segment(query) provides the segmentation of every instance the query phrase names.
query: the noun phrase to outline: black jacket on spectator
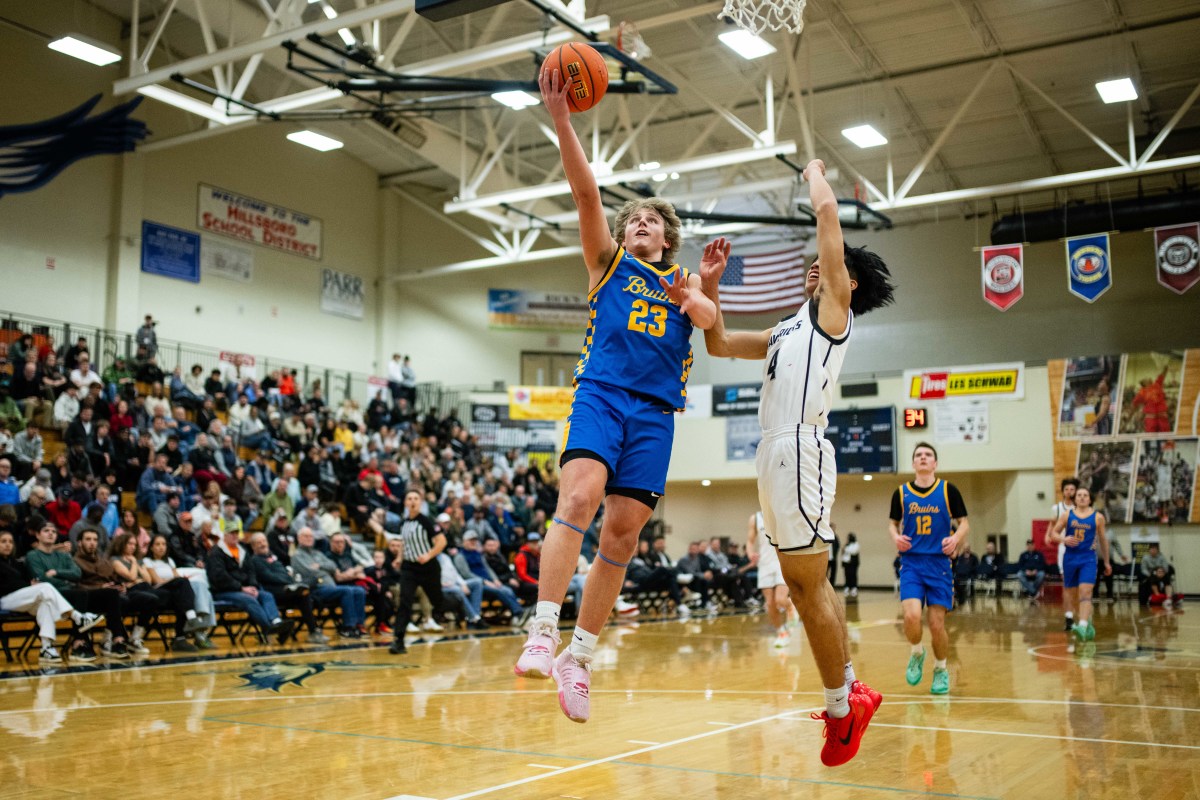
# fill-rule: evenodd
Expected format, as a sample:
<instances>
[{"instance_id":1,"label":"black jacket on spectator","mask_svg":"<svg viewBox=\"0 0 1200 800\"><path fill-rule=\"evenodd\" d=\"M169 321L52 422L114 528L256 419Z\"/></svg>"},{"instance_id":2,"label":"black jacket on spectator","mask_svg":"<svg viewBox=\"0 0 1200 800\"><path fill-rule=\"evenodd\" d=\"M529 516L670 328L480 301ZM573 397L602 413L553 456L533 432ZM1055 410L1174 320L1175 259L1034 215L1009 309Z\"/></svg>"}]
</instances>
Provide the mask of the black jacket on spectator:
<instances>
[{"instance_id":1,"label":"black jacket on spectator","mask_svg":"<svg viewBox=\"0 0 1200 800\"><path fill-rule=\"evenodd\" d=\"M225 549L225 544L221 542L210 550L205 559L205 567L211 590L213 594L233 592L239 592L245 587L258 586L255 569L249 557L249 549L243 545L239 547L240 561L236 559Z\"/></svg>"},{"instance_id":2,"label":"black jacket on spectator","mask_svg":"<svg viewBox=\"0 0 1200 800\"><path fill-rule=\"evenodd\" d=\"M319 463L311 459L307 455L300 463L297 476L300 486L319 485L321 481L320 468Z\"/></svg>"},{"instance_id":3,"label":"black jacket on spectator","mask_svg":"<svg viewBox=\"0 0 1200 800\"><path fill-rule=\"evenodd\" d=\"M283 591L288 586L295 583L283 562L272 553L266 556L255 554L250 558L250 565L259 584L268 591L274 593Z\"/></svg>"},{"instance_id":4,"label":"black jacket on spectator","mask_svg":"<svg viewBox=\"0 0 1200 800\"><path fill-rule=\"evenodd\" d=\"M116 466L116 459L112 437L98 438L93 430L93 435L88 439L85 449L90 461L93 473L100 477L111 466Z\"/></svg>"},{"instance_id":5,"label":"black jacket on spectator","mask_svg":"<svg viewBox=\"0 0 1200 800\"><path fill-rule=\"evenodd\" d=\"M1033 552L1026 551L1021 554L1018 561L1018 570L1022 572L1044 572L1047 566L1043 554L1036 550Z\"/></svg>"},{"instance_id":6,"label":"black jacket on spectator","mask_svg":"<svg viewBox=\"0 0 1200 800\"><path fill-rule=\"evenodd\" d=\"M67 427L64 434L64 442L69 446L76 444L82 444L86 445L95 429L95 416L89 424L90 432L80 418L76 417Z\"/></svg>"},{"instance_id":7,"label":"black jacket on spectator","mask_svg":"<svg viewBox=\"0 0 1200 800\"><path fill-rule=\"evenodd\" d=\"M485 553L484 557L487 564L493 571L501 582L506 583L511 580L516 580L516 575L512 570L507 559L500 551L494 554Z\"/></svg>"},{"instance_id":8,"label":"black jacket on spectator","mask_svg":"<svg viewBox=\"0 0 1200 800\"><path fill-rule=\"evenodd\" d=\"M290 553L289 555L290 544L294 544L295 538L289 529L285 529L285 532L281 534L277 529L272 529L267 535L270 551L285 567L290 565Z\"/></svg>"},{"instance_id":9,"label":"black jacket on spectator","mask_svg":"<svg viewBox=\"0 0 1200 800\"><path fill-rule=\"evenodd\" d=\"M192 463L194 468L195 472L206 471L215 473L217 470L216 462L211 450L206 447L193 447L188 454L188 461Z\"/></svg>"},{"instance_id":10,"label":"black jacket on spectator","mask_svg":"<svg viewBox=\"0 0 1200 800\"><path fill-rule=\"evenodd\" d=\"M956 581L960 582L964 582L968 581L975 576L979 568L979 562L977 557L973 554L965 554L958 557L953 563L953 573Z\"/></svg>"},{"instance_id":11,"label":"black jacket on spectator","mask_svg":"<svg viewBox=\"0 0 1200 800\"><path fill-rule=\"evenodd\" d=\"M207 555L198 543L194 533L184 531L180 529L170 535L168 542L168 549L170 557L175 561L178 567L195 567L198 560L205 560Z\"/></svg>"},{"instance_id":12,"label":"black jacket on spectator","mask_svg":"<svg viewBox=\"0 0 1200 800\"><path fill-rule=\"evenodd\" d=\"M136 372L136 377L137 381L145 383L159 383L163 381L164 375L163 370L156 365L148 361L139 365Z\"/></svg>"},{"instance_id":13,"label":"black jacket on spectator","mask_svg":"<svg viewBox=\"0 0 1200 800\"><path fill-rule=\"evenodd\" d=\"M985 554L980 561L978 569L981 577L990 579L1002 576L1004 572L1004 557L998 553L994 555Z\"/></svg>"},{"instance_id":14,"label":"black jacket on spectator","mask_svg":"<svg viewBox=\"0 0 1200 800\"><path fill-rule=\"evenodd\" d=\"M0 557L0 598L30 585L29 575L22 562L12 558Z\"/></svg>"}]
</instances>

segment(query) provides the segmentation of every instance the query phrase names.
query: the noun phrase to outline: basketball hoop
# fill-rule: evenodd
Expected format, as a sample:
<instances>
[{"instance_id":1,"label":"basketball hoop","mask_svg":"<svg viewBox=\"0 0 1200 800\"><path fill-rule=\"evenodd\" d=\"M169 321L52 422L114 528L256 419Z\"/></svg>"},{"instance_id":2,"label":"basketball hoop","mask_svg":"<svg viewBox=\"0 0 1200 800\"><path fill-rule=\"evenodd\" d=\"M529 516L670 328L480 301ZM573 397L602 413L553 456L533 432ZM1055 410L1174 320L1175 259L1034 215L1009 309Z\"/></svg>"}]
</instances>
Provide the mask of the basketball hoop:
<instances>
[{"instance_id":1,"label":"basketball hoop","mask_svg":"<svg viewBox=\"0 0 1200 800\"><path fill-rule=\"evenodd\" d=\"M617 48L634 60L640 60L652 55L652 51L640 35L635 24L628 21L622 21L618 27Z\"/></svg>"},{"instance_id":2,"label":"basketball hoop","mask_svg":"<svg viewBox=\"0 0 1200 800\"><path fill-rule=\"evenodd\" d=\"M803 13L807 0L726 0L720 16L730 19L741 28L757 35L768 29L774 31L785 30L798 35L803 29Z\"/></svg>"}]
</instances>

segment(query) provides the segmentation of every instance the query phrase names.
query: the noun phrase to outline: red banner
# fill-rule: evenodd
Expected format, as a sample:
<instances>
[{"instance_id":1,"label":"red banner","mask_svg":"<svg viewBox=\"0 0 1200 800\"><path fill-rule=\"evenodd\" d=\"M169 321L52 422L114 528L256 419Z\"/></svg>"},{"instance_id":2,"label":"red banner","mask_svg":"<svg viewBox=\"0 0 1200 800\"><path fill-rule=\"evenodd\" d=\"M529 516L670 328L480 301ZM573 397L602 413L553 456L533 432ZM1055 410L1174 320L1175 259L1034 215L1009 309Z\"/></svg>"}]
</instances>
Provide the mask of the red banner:
<instances>
[{"instance_id":1,"label":"red banner","mask_svg":"<svg viewBox=\"0 0 1200 800\"><path fill-rule=\"evenodd\" d=\"M1000 311L1005 311L1023 297L1023 245L1017 244L983 247L981 253L982 275L982 290L985 301Z\"/></svg>"},{"instance_id":2,"label":"red banner","mask_svg":"<svg viewBox=\"0 0 1200 800\"><path fill-rule=\"evenodd\" d=\"M1200 222L1186 225L1158 228L1154 229L1155 241L1157 281L1177 294L1183 294L1200 280Z\"/></svg>"}]
</instances>

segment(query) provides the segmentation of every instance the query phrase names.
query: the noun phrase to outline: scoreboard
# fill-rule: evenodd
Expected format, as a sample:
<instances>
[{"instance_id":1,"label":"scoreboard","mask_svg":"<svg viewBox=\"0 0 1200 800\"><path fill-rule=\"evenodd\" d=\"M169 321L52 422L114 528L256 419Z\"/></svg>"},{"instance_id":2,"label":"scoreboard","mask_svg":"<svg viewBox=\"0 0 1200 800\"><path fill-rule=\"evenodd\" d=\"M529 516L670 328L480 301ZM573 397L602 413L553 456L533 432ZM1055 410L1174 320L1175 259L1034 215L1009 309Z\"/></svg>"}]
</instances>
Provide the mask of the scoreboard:
<instances>
[{"instance_id":1,"label":"scoreboard","mask_svg":"<svg viewBox=\"0 0 1200 800\"><path fill-rule=\"evenodd\" d=\"M894 406L877 408L830 411L825 435L835 446L838 473L850 474L875 473L896 473L896 415Z\"/></svg>"}]
</instances>

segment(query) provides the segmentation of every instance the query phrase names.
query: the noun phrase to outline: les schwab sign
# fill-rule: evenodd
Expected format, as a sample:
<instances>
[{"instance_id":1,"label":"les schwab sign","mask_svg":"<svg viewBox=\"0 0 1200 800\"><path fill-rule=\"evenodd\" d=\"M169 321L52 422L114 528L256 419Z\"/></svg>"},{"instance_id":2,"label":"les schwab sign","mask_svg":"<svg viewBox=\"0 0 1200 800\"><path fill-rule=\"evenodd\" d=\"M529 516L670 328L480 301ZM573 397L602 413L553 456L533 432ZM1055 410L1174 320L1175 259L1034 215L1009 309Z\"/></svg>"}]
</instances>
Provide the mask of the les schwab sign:
<instances>
[{"instance_id":1,"label":"les schwab sign","mask_svg":"<svg viewBox=\"0 0 1200 800\"><path fill-rule=\"evenodd\" d=\"M199 184L198 225L202 230L314 260L321 260L322 223L319 218L210 185Z\"/></svg>"},{"instance_id":2,"label":"les schwab sign","mask_svg":"<svg viewBox=\"0 0 1200 800\"><path fill-rule=\"evenodd\" d=\"M1024 399L1024 364L1019 362L1004 364L995 364L906 371L904 375L905 398L911 400L933 400L971 398L1000 400L1009 399Z\"/></svg>"}]
</instances>

